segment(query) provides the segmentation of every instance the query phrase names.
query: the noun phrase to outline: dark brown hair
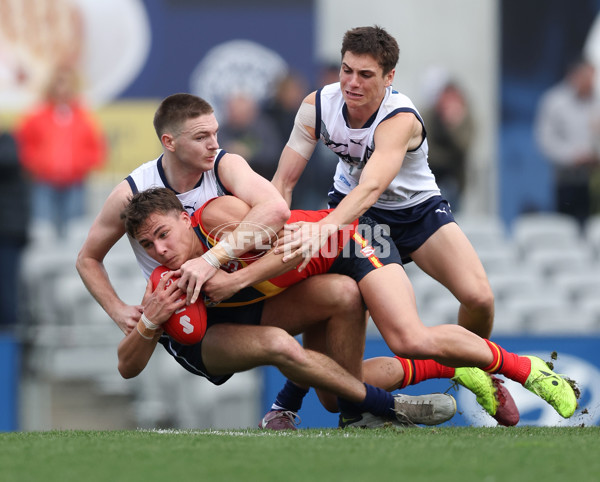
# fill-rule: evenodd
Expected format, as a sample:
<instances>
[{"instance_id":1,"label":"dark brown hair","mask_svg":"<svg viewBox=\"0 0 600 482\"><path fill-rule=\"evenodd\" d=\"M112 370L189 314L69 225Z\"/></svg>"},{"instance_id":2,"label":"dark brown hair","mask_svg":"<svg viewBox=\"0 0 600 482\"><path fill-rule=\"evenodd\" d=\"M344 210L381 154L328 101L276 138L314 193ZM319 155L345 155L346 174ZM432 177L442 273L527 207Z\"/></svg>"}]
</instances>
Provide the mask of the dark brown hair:
<instances>
[{"instance_id":1,"label":"dark brown hair","mask_svg":"<svg viewBox=\"0 0 600 482\"><path fill-rule=\"evenodd\" d=\"M128 234L135 238L138 231L152 214L158 213L163 214L168 214L172 212L179 213L184 211L183 205L172 190L160 187L162 188L152 188L138 193L132 196L129 203L122 212L121 216Z\"/></svg>"},{"instance_id":2,"label":"dark brown hair","mask_svg":"<svg viewBox=\"0 0 600 482\"><path fill-rule=\"evenodd\" d=\"M344 35L341 51L342 59L346 52L350 52L354 54L361 55L367 54L375 58L382 69L384 75L388 73L395 68L399 58L399 48L396 40L382 28L377 25L372 27L358 27L347 31Z\"/></svg>"}]
</instances>

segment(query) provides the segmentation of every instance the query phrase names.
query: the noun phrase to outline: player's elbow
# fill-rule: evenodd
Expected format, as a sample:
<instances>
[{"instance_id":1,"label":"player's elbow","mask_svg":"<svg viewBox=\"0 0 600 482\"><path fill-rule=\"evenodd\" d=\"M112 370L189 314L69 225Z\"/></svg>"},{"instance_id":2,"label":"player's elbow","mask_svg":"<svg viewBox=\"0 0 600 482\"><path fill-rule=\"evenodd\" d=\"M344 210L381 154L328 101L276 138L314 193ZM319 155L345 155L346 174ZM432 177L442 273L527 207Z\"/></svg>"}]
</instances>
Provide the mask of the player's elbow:
<instances>
[{"instance_id":1,"label":"player's elbow","mask_svg":"<svg viewBox=\"0 0 600 482\"><path fill-rule=\"evenodd\" d=\"M135 377L137 375L135 375L126 369L128 368L123 366L119 363L118 368L118 370L123 379L130 379Z\"/></svg>"},{"instance_id":2,"label":"player's elbow","mask_svg":"<svg viewBox=\"0 0 600 482\"><path fill-rule=\"evenodd\" d=\"M277 213L278 219L282 224L285 224L288 220L291 214L291 211L287 204L283 199L278 205L278 209Z\"/></svg>"},{"instance_id":3,"label":"player's elbow","mask_svg":"<svg viewBox=\"0 0 600 482\"><path fill-rule=\"evenodd\" d=\"M129 337L125 337L121 342L117 348L118 364L117 368L121 376L125 379L130 379L135 377L143 371L148 361L142 362L130 345L129 340L128 342Z\"/></svg>"},{"instance_id":4,"label":"player's elbow","mask_svg":"<svg viewBox=\"0 0 600 482\"><path fill-rule=\"evenodd\" d=\"M91 262L92 262L92 258L86 254L84 250L80 250L78 254L75 264L76 269L82 279L86 280L85 279L87 273Z\"/></svg>"},{"instance_id":5,"label":"player's elbow","mask_svg":"<svg viewBox=\"0 0 600 482\"><path fill-rule=\"evenodd\" d=\"M76 269L80 275L81 275L83 268L83 263L84 263L83 259L83 255L81 251L80 250L76 259L75 265Z\"/></svg>"},{"instance_id":6,"label":"player's elbow","mask_svg":"<svg viewBox=\"0 0 600 482\"><path fill-rule=\"evenodd\" d=\"M135 377L140 374L143 369L136 366L132 364L125 362L120 359L118 365L118 370L121 376L125 379L130 379Z\"/></svg>"},{"instance_id":7,"label":"player's elbow","mask_svg":"<svg viewBox=\"0 0 600 482\"><path fill-rule=\"evenodd\" d=\"M272 202L271 208L269 210L271 217L271 225L274 226L280 227L284 225L290 217L291 213L290 209L283 198Z\"/></svg>"}]
</instances>

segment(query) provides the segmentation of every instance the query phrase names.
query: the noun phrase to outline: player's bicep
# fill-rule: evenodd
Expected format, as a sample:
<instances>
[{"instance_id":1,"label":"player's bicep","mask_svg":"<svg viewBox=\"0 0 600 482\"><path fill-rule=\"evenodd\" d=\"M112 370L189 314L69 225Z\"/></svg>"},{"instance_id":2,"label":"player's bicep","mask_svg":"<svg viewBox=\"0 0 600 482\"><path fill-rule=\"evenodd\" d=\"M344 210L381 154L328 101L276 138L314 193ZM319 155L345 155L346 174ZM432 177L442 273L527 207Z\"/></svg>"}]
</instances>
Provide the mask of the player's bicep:
<instances>
[{"instance_id":1,"label":"player's bicep","mask_svg":"<svg viewBox=\"0 0 600 482\"><path fill-rule=\"evenodd\" d=\"M317 143L316 132L316 106L307 102L303 102L300 107L295 117L294 125L286 146L290 148L306 160L310 159Z\"/></svg>"},{"instance_id":2,"label":"player's bicep","mask_svg":"<svg viewBox=\"0 0 600 482\"><path fill-rule=\"evenodd\" d=\"M252 207L262 202L273 200L279 201L283 201L277 189L267 180L251 169L249 165L241 156L229 153L224 156L219 165L219 176L225 188L235 196L241 199Z\"/></svg>"}]
</instances>

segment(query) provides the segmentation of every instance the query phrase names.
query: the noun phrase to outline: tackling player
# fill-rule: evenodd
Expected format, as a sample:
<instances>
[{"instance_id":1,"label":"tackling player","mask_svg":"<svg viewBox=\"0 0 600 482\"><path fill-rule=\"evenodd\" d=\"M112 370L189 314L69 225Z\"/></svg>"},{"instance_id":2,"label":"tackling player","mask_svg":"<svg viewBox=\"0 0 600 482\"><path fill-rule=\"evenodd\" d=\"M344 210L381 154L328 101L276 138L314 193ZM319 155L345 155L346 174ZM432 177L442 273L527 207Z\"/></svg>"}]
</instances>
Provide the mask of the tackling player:
<instances>
[{"instance_id":1,"label":"tackling player","mask_svg":"<svg viewBox=\"0 0 600 482\"><path fill-rule=\"evenodd\" d=\"M482 265L473 247L454 220L450 207L440 192L427 161L428 151L426 130L420 115L410 99L394 89L392 85L399 56L397 41L383 29L377 26L355 28L346 32L342 40L340 82L327 85L306 97L298 110L293 130L280 158L278 168L272 181L290 204L293 189L320 139L339 158L329 197L329 207L336 208L318 223L306 224L285 238L286 246L282 247L292 254L301 253L305 256L301 269L307 264L312 253L317 252L337 226L348 224L363 213L390 228L392 237L405 263L412 260L426 273L448 288L459 301L458 324L486 339L491 335L494 316L494 297ZM493 377L502 403L495 417L499 423L506 424L511 421L505 416L504 405L510 413L518 413L509 392ZM395 296L407 297L408 281L397 286ZM407 320L416 314L404 307Z\"/></svg>"}]
</instances>

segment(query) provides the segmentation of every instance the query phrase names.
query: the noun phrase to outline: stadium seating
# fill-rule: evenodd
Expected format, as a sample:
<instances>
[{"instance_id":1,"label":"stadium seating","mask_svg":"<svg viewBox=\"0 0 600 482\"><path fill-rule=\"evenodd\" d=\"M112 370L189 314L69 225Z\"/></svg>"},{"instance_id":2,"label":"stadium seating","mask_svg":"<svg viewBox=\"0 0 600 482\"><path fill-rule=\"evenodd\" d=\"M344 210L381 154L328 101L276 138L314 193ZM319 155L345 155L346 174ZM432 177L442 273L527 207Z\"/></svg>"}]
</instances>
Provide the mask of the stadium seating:
<instances>
[{"instance_id":1,"label":"stadium seating","mask_svg":"<svg viewBox=\"0 0 600 482\"><path fill-rule=\"evenodd\" d=\"M532 246L541 247L543 246L568 248L579 241L581 237L580 227L577 221L572 217L559 213L546 212L542 213L532 213L522 215L513 222L511 229L512 237L522 251L528 251Z\"/></svg>"},{"instance_id":2,"label":"stadium seating","mask_svg":"<svg viewBox=\"0 0 600 482\"><path fill-rule=\"evenodd\" d=\"M528 326L527 333L538 336L580 336L598 330L599 326L598 321L598 315L600 311L597 312L584 306L565 306L545 306L529 314Z\"/></svg>"},{"instance_id":3,"label":"stadium seating","mask_svg":"<svg viewBox=\"0 0 600 482\"><path fill-rule=\"evenodd\" d=\"M473 216L457 215L456 220L458 224L476 249L489 249L504 246L508 240L506 229L503 223L498 217L492 216Z\"/></svg>"},{"instance_id":4,"label":"stadium seating","mask_svg":"<svg viewBox=\"0 0 600 482\"><path fill-rule=\"evenodd\" d=\"M549 319L546 325L548 333L566 333L571 325L574 333L599 331L600 303L593 301L600 288L600 216L591 218L583 231L575 220L565 215L554 213L533 213L523 215L516 219L509 229L505 229L501 221L492 217L474 217L460 216L456 220L472 242L484 266L494 293L496 302L496 317L494 334L508 335L512 334L543 333L543 318L546 314ZM412 282L420 314L426 324L434 319L456 321L457 304L448 299L449 294L445 288L427 276L411 263L405 267ZM569 310L573 313L572 317L564 316Z\"/></svg>"},{"instance_id":5,"label":"stadium seating","mask_svg":"<svg viewBox=\"0 0 600 482\"><path fill-rule=\"evenodd\" d=\"M584 229L584 236L587 243L591 247L600 255L600 214L597 214L590 217L586 222Z\"/></svg>"},{"instance_id":6,"label":"stadium seating","mask_svg":"<svg viewBox=\"0 0 600 482\"><path fill-rule=\"evenodd\" d=\"M509 300L513 296L534 295L540 290L540 286L545 282L544 278L538 268L527 264L517 265L516 264L509 267L513 269L491 270L487 270L489 281L495 296L496 305L500 305L504 304L505 300Z\"/></svg>"}]
</instances>

